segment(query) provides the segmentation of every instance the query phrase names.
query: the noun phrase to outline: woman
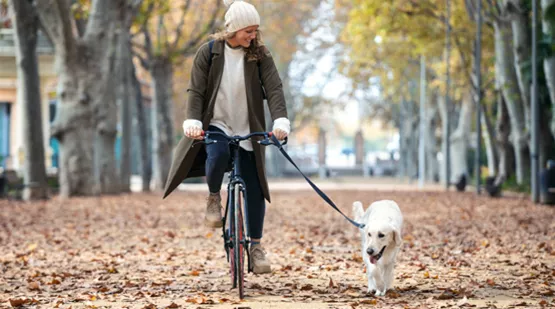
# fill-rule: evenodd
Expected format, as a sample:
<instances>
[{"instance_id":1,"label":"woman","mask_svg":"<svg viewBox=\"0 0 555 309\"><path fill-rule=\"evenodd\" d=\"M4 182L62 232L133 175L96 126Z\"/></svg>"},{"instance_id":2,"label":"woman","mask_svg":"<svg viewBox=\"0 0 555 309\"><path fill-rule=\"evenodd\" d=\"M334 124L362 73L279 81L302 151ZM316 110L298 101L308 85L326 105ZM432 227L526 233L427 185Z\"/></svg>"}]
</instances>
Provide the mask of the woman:
<instances>
[{"instance_id":1,"label":"woman","mask_svg":"<svg viewBox=\"0 0 555 309\"><path fill-rule=\"evenodd\" d=\"M243 1L223 0L228 7L225 17L225 30L214 35L214 42L205 44L198 51L194 59L188 94L187 118L183 124L185 136L177 146L165 190L165 198L184 178L206 175L209 192L206 209L205 222L209 227L222 227L222 221L220 188L230 159L230 150L227 143L216 143L200 147L190 147L195 139L202 139L202 130L220 131L230 135L245 135L251 132L261 132L265 130L263 86L273 122L273 132L278 139L282 140L290 133L290 123L288 119L282 84L271 54L261 41L259 31L260 17L254 6ZM248 195L249 226L251 239L250 254L252 269L255 274L272 272L261 244L263 225L265 213L265 199L270 201L264 163L265 159L264 148L258 144L245 141L240 143L240 160L242 176L246 184ZM222 137L213 136L216 140Z\"/></svg>"}]
</instances>

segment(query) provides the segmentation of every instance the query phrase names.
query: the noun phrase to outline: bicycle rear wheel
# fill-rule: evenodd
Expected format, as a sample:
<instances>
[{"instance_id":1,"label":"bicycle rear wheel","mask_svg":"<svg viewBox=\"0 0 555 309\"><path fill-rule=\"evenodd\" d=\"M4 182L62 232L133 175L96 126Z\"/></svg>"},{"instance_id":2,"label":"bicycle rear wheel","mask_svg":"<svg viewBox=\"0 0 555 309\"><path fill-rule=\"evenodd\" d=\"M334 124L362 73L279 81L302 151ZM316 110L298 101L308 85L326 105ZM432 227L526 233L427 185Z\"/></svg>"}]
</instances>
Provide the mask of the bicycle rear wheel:
<instances>
[{"instance_id":1,"label":"bicycle rear wheel","mask_svg":"<svg viewBox=\"0 0 555 309\"><path fill-rule=\"evenodd\" d=\"M233 191L231 191L231 202L228 196L228 201L230 201L228 204L227 219L226 221L228 222L226 231L225 232L227 236L226 248L228 256L228 260L230 268L230 273L232 288L235 288L237 285L237 276L235 246L236 241L235 232L235 222L234 218L235 214L234 205L235 201Z\"/></svg>"},{"instance_id":2,"label":"bicycle rear wheel","mask_svg":"<svg viewBox=\"0 0 555 309\"><path fill-rule=\"evenodd\" d=\"M235 276L237 285L239 292L239 296L242 300L244 296L244 267L245 245L246 243L244 229L242 209L243 201L240 189L240 185L236 183L234 193L234 214L233 218L234 224L234 242L235 270Z\"/></svg>"}]
</instances>

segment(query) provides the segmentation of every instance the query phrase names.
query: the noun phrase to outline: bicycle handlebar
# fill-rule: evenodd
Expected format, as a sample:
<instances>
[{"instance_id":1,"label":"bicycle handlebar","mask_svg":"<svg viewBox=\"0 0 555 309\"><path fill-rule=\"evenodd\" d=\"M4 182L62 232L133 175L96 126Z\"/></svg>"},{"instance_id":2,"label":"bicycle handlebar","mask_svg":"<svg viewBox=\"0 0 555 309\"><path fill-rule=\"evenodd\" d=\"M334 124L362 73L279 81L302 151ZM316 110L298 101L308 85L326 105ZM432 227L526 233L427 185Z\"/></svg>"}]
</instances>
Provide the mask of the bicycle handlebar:
<instances>
[{"instance_id":1,"label":"bicycle handlebar","mask_svg":"<svg viewBox=\"0 0 555 309\"><path fill-rule=\"evenodd\" d=\"M258 143L266 146L275 144L269 138L273 136L273 132L255 132L242 136L234 135L236 136L230 136L224 133L216 131L202 131L201 136L203 136L203 141L207 144L213 143L217 141L209 139L209 135L217 135L221 136L225 138L229 141L236 142L247 140L253 137L264 137L263 140L258 141ZM287 144L287 137L286 137L281 145Z\"/></svg>"}]
</instances>

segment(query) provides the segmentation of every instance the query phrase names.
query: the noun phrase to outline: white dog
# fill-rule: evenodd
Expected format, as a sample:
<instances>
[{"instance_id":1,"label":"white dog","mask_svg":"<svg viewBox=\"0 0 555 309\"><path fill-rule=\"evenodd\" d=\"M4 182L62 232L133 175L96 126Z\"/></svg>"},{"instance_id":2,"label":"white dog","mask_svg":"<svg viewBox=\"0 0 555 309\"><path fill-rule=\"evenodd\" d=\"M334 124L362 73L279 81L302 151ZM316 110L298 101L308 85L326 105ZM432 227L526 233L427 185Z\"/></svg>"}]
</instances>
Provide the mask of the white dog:
<instances>
[{"instance_id":1,"label":"white dog","mask_svg":"<svg viewBox=\"0 0 555 309\"><path fill-rule=\"evenodd\" d=\"M356 221L365 224L364 228L360 229L361 235L361 248L363 259L366 265L366 269L368 284L368 292L375 291L375 296L383 296L391 286L394 278L393 272L397 254L400 249L402 241L401 234L403 222L403 217L399 207L394 201L386 200L373 202L365 212L362 203L358 201L353 203L353 212Z\"/></svg>"}]
</instances>

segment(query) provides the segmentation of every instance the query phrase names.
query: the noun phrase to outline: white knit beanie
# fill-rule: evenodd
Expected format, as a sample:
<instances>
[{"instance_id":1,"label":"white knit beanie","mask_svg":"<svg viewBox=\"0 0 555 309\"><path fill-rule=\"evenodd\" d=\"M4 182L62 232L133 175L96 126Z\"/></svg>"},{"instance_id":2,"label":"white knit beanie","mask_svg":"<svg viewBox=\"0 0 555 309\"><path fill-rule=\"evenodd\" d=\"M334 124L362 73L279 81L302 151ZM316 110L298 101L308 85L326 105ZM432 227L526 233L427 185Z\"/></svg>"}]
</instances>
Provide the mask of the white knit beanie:
<instances>
[{"instance_id":1,"label":"white knit beanie","mask_svg":"<svg viewBox=\"0 0 555 309\"><path fill-rule=\"evenodd\" d=\"M259 14L256 9L253 5L243 1L229 0L223 0L228 9L225 15L225 24L227 32L235 32L244 28L255 25L260 25L260 18Z\"/></svg>"}]
</instances>

